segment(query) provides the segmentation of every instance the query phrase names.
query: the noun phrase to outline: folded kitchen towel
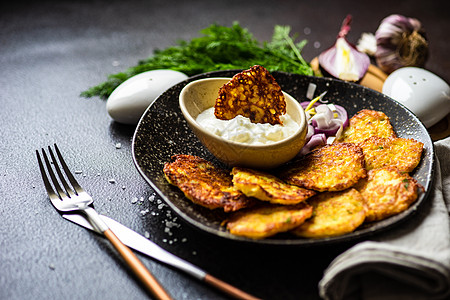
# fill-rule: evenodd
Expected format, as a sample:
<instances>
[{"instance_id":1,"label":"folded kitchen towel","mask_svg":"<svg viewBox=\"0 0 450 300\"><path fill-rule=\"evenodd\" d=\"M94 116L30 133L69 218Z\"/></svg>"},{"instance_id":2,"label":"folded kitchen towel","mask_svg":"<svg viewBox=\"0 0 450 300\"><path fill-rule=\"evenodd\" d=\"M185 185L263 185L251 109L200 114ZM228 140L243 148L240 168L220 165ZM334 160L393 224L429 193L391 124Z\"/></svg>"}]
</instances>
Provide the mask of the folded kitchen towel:
<instances>
[{"instance_id":1,"label":"folded kitchen towel","mask_svg":"<svg viewBox=\"0 0 450 300\"><path fill-rule=\"evenodd\" d=\"M319 284L320 295L323 299L332 300L340 299L387 300L391 299L400 300L450 299L450 161L450 138L435 142L436 162L436 169L433 189L430 195L430 199L410 221L376 237L369 241L359 243L337 257L325 271L322 279Z\"/></svg>"}]
</instances>

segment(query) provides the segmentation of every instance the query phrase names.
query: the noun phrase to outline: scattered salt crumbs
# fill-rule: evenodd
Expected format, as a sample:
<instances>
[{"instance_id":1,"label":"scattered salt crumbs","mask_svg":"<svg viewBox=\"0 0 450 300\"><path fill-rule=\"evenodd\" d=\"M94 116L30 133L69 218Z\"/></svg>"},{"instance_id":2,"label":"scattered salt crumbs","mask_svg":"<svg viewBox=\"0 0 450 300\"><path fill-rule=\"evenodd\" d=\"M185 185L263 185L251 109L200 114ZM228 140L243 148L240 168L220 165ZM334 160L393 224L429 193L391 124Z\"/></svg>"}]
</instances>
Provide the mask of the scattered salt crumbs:
<instances>
[{"instance_id":1,"label":"scattered salt crumbs","mask_svg":"<svg viewBox=\"0 0 450 300\"><path fill-rule=\"evenodd\" d=\"M172 211L170 210L166 210L164 216L165 218L161 221L164 226L164 233L171 237L173 236L172 228L180 228L181 224L177 223L178 217L172 215ZM154 193L148 197L148 202L156 204L157 209L156 211L152 211L148 208L140 210L140 215L143 216L150 214L153 216L158 216L164 213L163 209L168 206L159 199L156 199L156 194ZM166 239L161 240L165 243L172 244L180 241L183 243L187 243L187 238L183 238L180 240L176 238L170 239ZM143 197L134 197L131 199L131 203L134 204L138 203L139 204L143 203L145 198ZM144 236L149 239L150 233L145 230Z\"/></svg>"}]
</instances>

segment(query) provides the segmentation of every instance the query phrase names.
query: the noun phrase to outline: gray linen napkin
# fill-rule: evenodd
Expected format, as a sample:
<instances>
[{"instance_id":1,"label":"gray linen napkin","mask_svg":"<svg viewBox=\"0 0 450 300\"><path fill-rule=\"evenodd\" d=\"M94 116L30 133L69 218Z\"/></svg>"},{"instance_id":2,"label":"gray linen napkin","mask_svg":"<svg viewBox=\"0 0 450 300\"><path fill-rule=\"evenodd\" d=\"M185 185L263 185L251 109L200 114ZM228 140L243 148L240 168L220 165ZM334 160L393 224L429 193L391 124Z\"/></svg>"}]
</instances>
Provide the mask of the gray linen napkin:
<instances>
[{"instance_id":1,"label":"gray linen napkin","mask_svg":"<svg viewBox=\"0 0 450 300\"><path fill-rule=\"evenodd\" d=\"M449 216L450 208L450 137L435 143L435 149L437 160L434 185L430 201L406 224L395 228L388 233L384 233L375 239L359 243L340 255L328 266L319 285L320 296L324 299L331 300L343 299L386 300L393 299L397 300L410 299L450 299L450 220Z\"/></svg>"}]
</instances>

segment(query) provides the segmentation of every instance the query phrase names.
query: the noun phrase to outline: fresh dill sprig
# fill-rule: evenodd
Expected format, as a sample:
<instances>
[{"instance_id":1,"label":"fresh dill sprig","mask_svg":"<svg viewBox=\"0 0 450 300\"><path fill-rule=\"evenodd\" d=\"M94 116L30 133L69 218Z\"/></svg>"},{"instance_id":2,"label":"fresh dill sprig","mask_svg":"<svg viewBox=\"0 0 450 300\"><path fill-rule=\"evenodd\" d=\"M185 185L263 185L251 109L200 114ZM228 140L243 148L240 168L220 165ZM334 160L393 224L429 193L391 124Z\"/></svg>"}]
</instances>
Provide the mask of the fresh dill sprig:
<instances>
[{"instance_id":1,"label":"fresh dill sprig","mask_svg":"<svg viewBox=\"0 0 450 300\"><path fill-rule=\"evenodd\" d=\"M281 71L313 76L313 72L310 65L301 56L302 49L306 43L306 39L295 44L296 35L290 36L290 26L275 26L272 41L260 44L247 29L241 27L236 21L230 27L214 24L200 31L202 35L189 41L179 40L176 45L162 50L155 50L153 56L139 61L137 65L129 68L125 71L109 75L106 81L90 88L81 93L82 97L90 98L96 96L107 99L116 87L129 78L143 72L158 69L169 69L179 71L191 76L210 71L234 69L246 69L254 65L261 65L269 71Z\"/></svg>"}]
</instances>

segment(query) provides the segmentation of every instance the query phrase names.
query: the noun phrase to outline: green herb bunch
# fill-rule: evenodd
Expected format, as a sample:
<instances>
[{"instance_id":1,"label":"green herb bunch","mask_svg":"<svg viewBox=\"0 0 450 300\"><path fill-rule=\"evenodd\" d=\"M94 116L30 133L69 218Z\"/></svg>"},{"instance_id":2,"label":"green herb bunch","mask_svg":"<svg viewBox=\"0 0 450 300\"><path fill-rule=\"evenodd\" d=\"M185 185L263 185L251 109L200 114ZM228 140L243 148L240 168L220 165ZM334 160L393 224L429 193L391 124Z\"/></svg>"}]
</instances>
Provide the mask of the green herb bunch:
<instances>
[{"instance_id":1,"label":"green herb bunch","mask_svg":"<svg viewBox=\"0 0 450 300\"><path fill-rule=\"evenodd\" d=\"M306 43L306 39L295 44L296 36L290 36L290 27L275 25L271 42L259 43L247 29L243 28L236 22L231 27L227 27L214 24L200 31L202 35L189 41L180 40L176 46L169 47L163 50L155 50L153 56L138 62L138 64L120 73L109 75L106 81L81 93L81 96L89 98L96 96L107 98L117 86L134 75L147 71L158 69L169 69L182 72L190 76L210 71L234 69L246 69L254 65L261 65L269 71L281 71L313 76L313 71L310 66L301 56L302 49Z\"/></svg>"}]
</instances>

